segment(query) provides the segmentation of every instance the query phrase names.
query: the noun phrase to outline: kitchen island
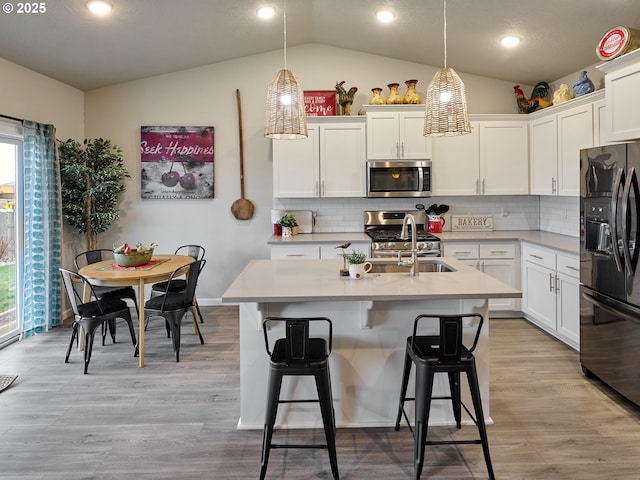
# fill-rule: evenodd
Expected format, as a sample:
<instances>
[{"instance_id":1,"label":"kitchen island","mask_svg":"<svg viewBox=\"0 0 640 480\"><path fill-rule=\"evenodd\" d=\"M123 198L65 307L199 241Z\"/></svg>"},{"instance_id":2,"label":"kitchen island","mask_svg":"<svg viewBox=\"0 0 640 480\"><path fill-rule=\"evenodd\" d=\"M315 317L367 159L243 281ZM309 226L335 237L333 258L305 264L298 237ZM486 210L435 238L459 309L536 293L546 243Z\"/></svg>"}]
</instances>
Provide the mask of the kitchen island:
<instances>
[{"instance_id":1,"label":"kitchen island","mask_svg":"<svg viewBox=\"0 0 640 480\"><path fill-rule=\"evenodd\" d=\"M330 360L334 404L337 427L373 427L394 425L396 415L406 339L411 333L414 317L421 313L481 313L487 318L489 298L521 297L521 292L452 258L443 257L424 261L444 263L453 271L441 272L419 272L413 278L407 273L368 273L361 281L339 276L342 260L252 260L230 286L221 299L226 303L240 304L240 376L241 380L239 429L259 429L263 427L269 361L265 349L261 321L268 316L328 316L333 322L333 349ZM322 421L316 404L281 404L276 425L290 428L321 427ZM490 423L488 346L489 326L486 321L476 351L476 359L486 421ZM284 378L281 397L301 399L315 398L315 388L312 378ZM437 401L432 404L430 424L454 424L453 414L447 402ZM446 377L436 380L434 395L449 392ZM471 338L476 330L467 325L464 338ZM284 336L274 328L270 335L274 338ZM463 390L463 397L470 406L469 393Z\"/></svg>"}]
</instances>

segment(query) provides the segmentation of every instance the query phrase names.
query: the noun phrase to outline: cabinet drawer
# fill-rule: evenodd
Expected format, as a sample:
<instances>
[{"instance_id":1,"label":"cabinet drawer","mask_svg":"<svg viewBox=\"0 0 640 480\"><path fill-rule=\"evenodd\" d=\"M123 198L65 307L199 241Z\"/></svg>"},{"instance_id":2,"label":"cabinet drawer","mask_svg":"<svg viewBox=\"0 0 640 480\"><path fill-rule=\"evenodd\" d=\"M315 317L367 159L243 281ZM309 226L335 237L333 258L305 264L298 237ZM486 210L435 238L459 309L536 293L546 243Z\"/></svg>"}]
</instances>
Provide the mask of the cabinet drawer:
<instances>
[{"instance_id":1,"label":"cabinet drawer","mask_svg":"<svg viewBox=\"0 0 640 480\"><path fill-rule=\"evenodd\" d=\"M547 268L555 270L556 266L556 257L555 253L529 246L524 244L522 252L522 259L525 261L546 267Z\"/></svg>"},{"instance_id":2,"label":"cabinet drawer","mask_svg":"<svg viewBox=\"0 0 640 480\"><path fill-rule=\"evenodd\" d=\"M580 264L578 256L569 256L557 254L556 258L557 266L557 273L563 273L574 278L579 279L580 275Z\"/></svg>"},{"instance_id":3,"label":"cabinet drawer","mask_svg":"<svg viewBox=\"0 0 640 480\"><path fill-rule=\"evenodd\" d=\"M320 252L318 246L305 246L301 245L299 246L271 246L271 259L278 260L287 259L287 260L310 259L320 259Z\"/></svg>"},{"instance_id":4,"label":"cabinet drawer","mask_svg":"<svg viewBox=\"0 0 640 480\"><path fill-rule=\"evenodd\" d=\"M516 257L515 245L511 244L480 244L479 249L480 254L480 258L484 259L499 258L507 258L512 259Z\"/></svg>"},{"instance_id":5,"label":"cabinet drawer","mask_svg":"<svg viewBox=\"0 0 640 480\"><path fill-rule=\"evenodd\" d=\"M452 243L444 242L443 245L444 255L453 257L459 259L475 259L479 258L479 245L471 243Z\"/></svg>"}]
</instances>

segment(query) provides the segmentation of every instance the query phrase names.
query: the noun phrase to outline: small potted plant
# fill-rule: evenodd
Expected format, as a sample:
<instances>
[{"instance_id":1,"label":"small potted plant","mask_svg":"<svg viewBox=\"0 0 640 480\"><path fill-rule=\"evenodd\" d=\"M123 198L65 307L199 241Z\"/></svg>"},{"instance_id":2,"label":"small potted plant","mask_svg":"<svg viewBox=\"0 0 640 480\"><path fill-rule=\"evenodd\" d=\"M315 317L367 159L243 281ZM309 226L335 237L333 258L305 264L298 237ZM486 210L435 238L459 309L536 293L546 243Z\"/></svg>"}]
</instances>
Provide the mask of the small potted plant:
<instances>
[{"instance_id":1,"label":"small potted plant","mask_svg":"<svg viewBox=\"0 0 640 480\"><path fill-rule=\"evenodd\" d=\"M286 214L280 219L279 223L282 228L282 237L288 237L297 234L297 229L298 225L294 216L290 214Z\"/></svg>"},{"instance_id":2,"label":"small potted plant","mask_svg":"<svg viewBox=\"0 0 640 480\"><path fill-rule=\"evenodd\" d=\"M344 257L349 264L352 265L365 263L366 259L366 254L363 252L359 250L355 250L351 252L344 255Z\"/></svg>"},{"instance_id":3,"label":"small potted plant","mask_svg":"<svg viewBox=\"0 0 640 480\"><path fill-rule=\"evenodd\" d=\"M366 262L366 254L359 250L355 250L351 252L344 255L344 257L349 265L348 269L349 271L349 276L354 279L359 279L363 278L365 274L371 269L371 263Z\"/></svg>"}]
</instances>

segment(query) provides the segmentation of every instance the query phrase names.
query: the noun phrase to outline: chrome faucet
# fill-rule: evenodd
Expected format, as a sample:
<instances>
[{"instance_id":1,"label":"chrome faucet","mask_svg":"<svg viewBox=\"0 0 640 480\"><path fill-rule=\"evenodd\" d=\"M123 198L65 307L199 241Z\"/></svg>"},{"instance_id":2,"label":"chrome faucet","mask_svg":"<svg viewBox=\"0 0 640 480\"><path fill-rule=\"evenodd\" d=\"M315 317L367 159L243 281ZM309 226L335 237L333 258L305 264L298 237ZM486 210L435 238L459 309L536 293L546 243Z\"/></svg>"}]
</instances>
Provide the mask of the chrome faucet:
<instances>
[{"instance_id":1,"label":"chrome faucet","mask_svg":"<svg viewBox=\"0 0 640 480\"><path fill-rule=\"evenodd\" d=\"M416 224L414 216L408 213L404 216L402 227L400 234L400 239L404 240L408 240L407 228L407 224L411 222L411 260L403 260L400 252L398 252L398 265L410 267L409 276L416 276L418 259L417 258Z\"/></svg>"}]
</instances>

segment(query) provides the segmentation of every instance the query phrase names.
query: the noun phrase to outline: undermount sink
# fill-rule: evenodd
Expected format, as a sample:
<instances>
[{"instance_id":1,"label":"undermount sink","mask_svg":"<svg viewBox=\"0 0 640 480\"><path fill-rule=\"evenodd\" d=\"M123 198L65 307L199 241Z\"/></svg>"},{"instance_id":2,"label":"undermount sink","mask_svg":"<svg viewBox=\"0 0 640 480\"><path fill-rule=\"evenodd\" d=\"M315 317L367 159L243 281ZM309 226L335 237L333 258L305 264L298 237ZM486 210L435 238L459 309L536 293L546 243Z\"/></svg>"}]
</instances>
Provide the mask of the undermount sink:
<instances>
[{"instance_id":1,"label":"undermount sink","mask_svg":"<svg viewBox=\"0 0 640 480\"><path fill-rule=\"evenodd\" d=\"M398 265L397 260L383 259L385 260L371 259L370 262L372 267L368 274L408 273L411 270L409 266ZM457 270L442 261L431 259L421 259L418 263L418 272L434 272L439 273L454 272Z\"/></svg>"}]
</instances>

